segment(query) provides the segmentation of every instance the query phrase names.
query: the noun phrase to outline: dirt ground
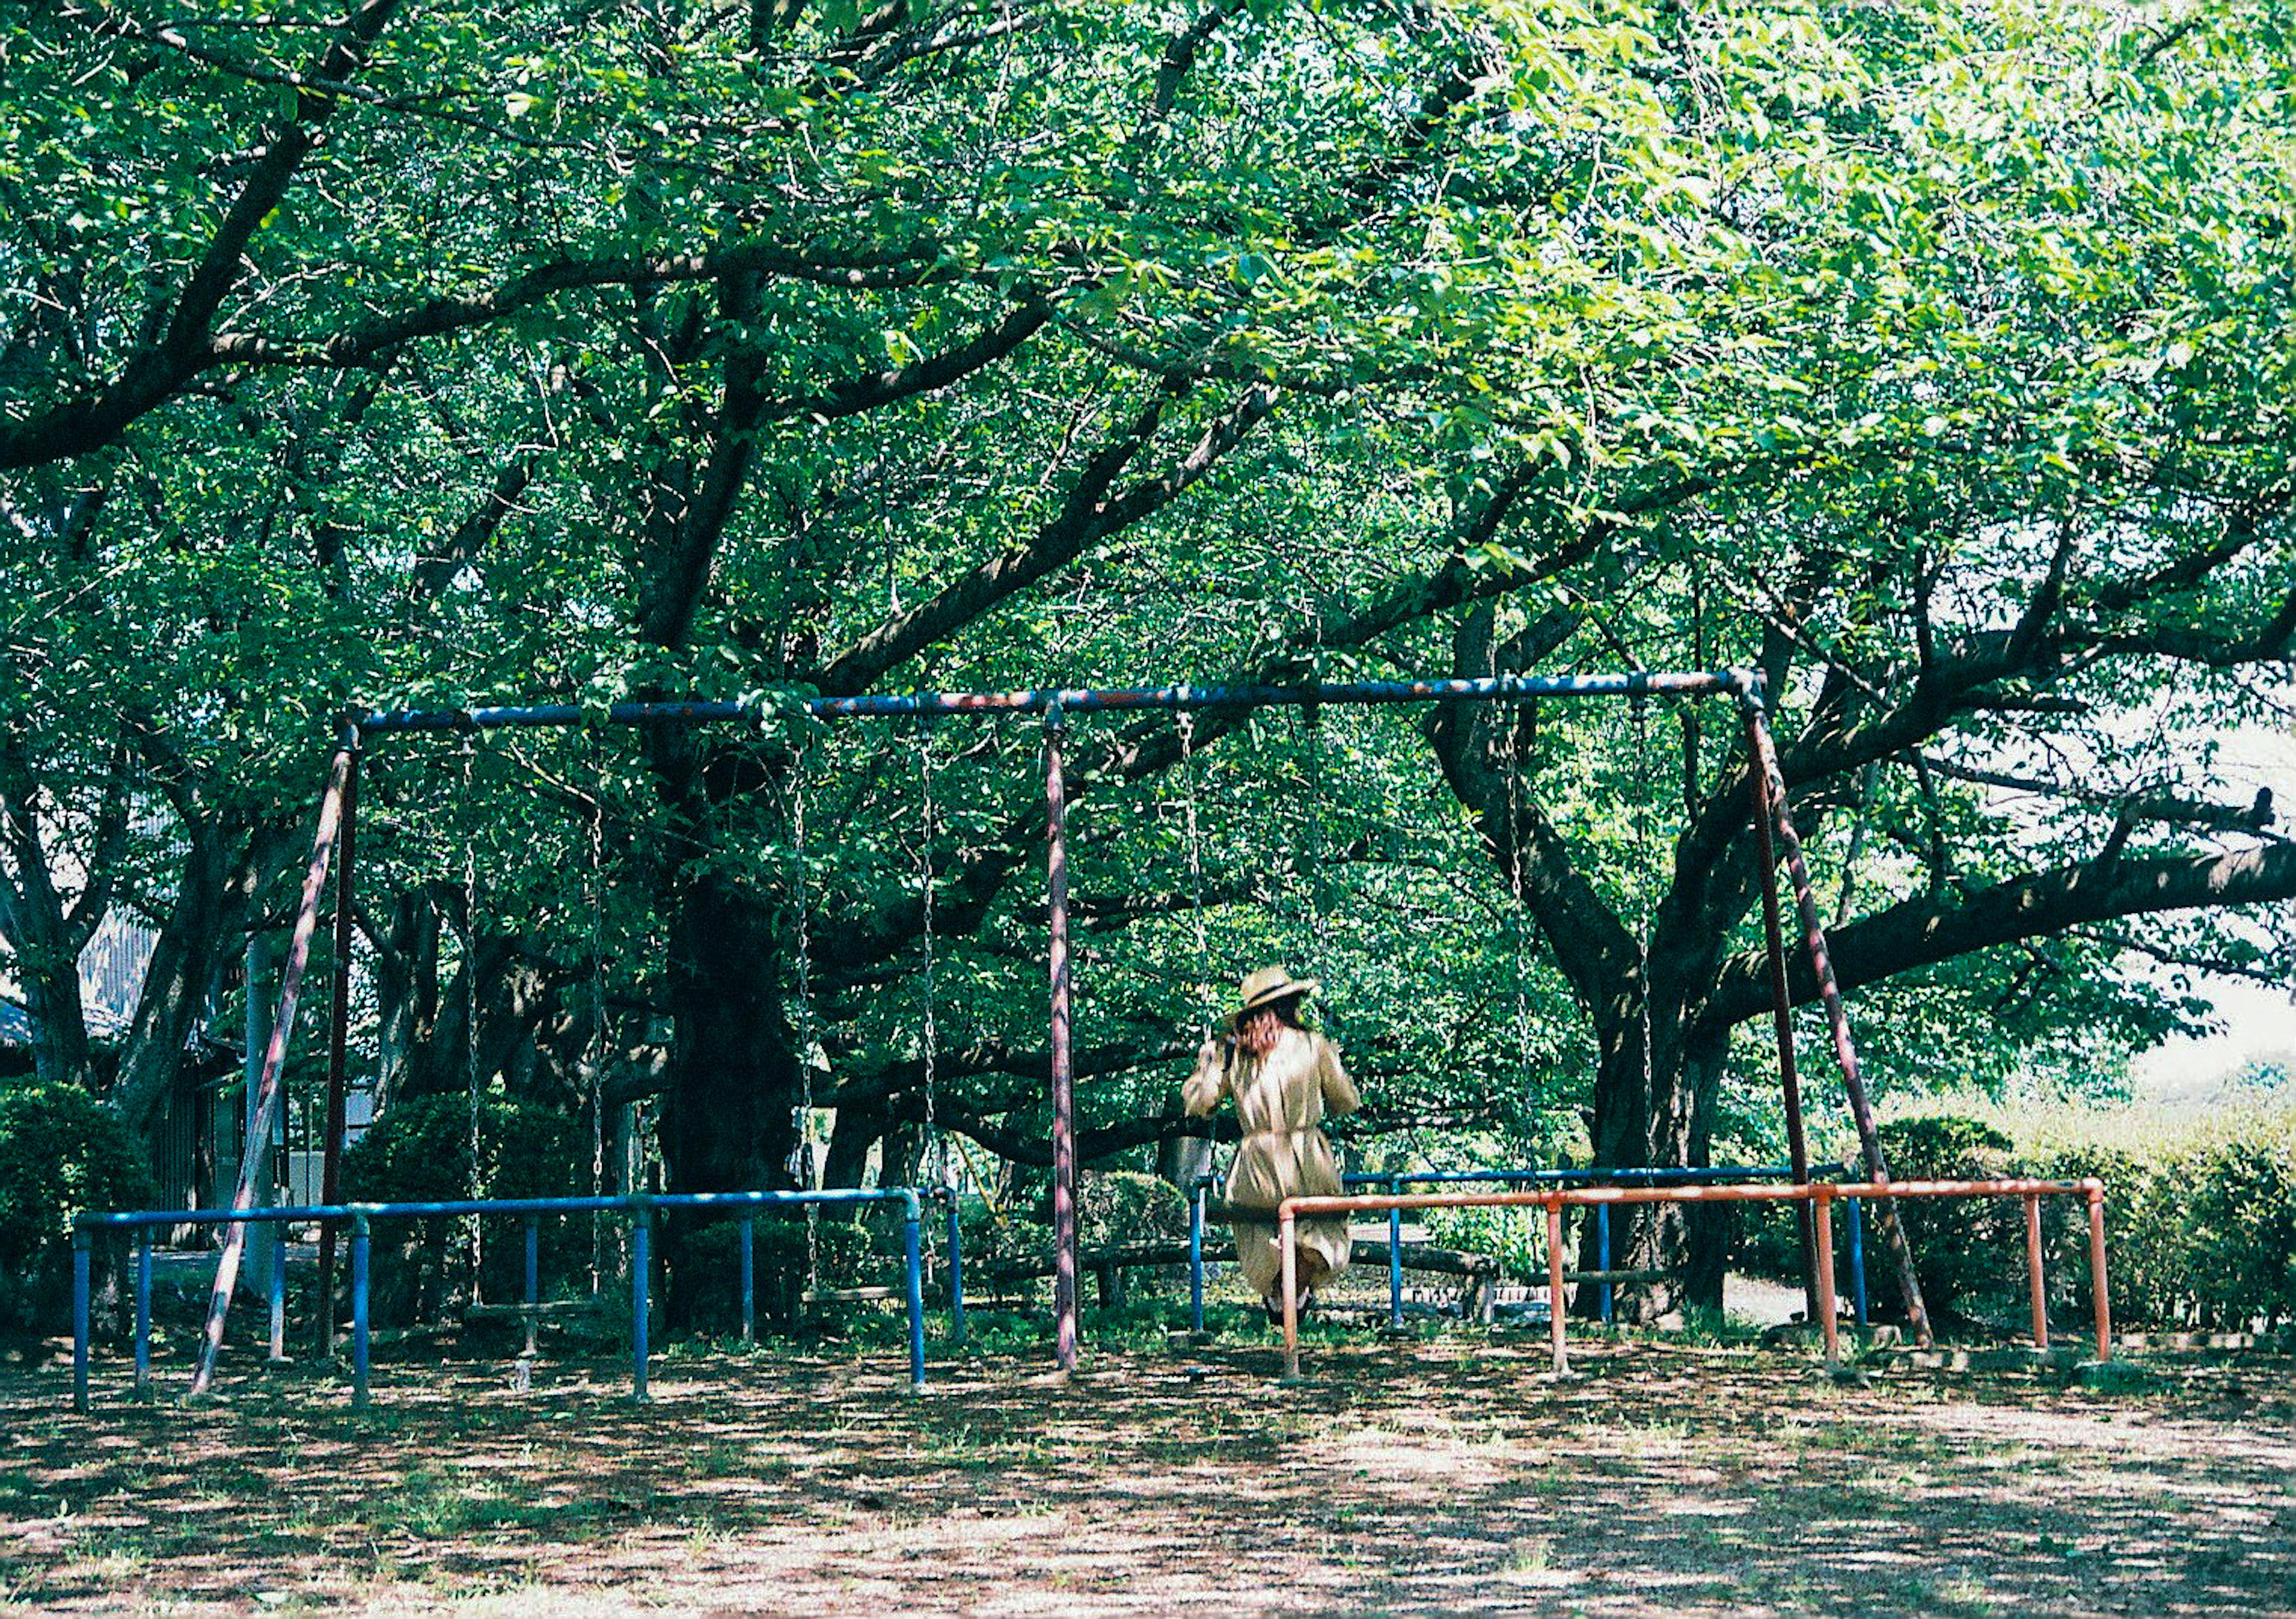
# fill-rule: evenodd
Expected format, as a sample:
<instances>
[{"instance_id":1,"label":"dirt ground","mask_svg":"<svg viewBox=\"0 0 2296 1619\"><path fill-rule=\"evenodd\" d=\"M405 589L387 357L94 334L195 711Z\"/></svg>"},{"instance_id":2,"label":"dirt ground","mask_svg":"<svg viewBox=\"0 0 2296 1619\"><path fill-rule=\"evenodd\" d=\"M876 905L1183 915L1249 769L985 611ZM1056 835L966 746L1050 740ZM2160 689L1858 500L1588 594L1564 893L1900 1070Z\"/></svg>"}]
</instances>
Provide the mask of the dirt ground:
<instances>
[{"instance_id":1,"label":"dirt ground","mask_svg":"<svg viewBox=\"0 0 2296 1619\"><path fill-rule=\"evenodd\" d=\"M152 1404L130 1403L118 1362L99 1366L96 1415L75 1419L64 1366L0 1368L0 1613L517 1616L547 1615L2296 1615L2296 1371L2287 1359L2157 1362L2136 1386L2106 1392L2019 1374L1877 1373L1870 1388L1836 1383L1798 1350L1589 1343L1568 1381L1549 1376L1542 1335L1387 1342L1364 1335L1313 1345L1307 1386L1276 1387L1269 1346L1092 1353L1072 1383L1048 1384L1040 1354L939 1361L928 1393L911 1394L897 1350L664 1356L647 1406L632 1405L618 1363L379 1367L374 1410L357 1415L332 1378L238 1366L223 1398L186 1407L174 1370Z\"/></svg>"}]
</instances>

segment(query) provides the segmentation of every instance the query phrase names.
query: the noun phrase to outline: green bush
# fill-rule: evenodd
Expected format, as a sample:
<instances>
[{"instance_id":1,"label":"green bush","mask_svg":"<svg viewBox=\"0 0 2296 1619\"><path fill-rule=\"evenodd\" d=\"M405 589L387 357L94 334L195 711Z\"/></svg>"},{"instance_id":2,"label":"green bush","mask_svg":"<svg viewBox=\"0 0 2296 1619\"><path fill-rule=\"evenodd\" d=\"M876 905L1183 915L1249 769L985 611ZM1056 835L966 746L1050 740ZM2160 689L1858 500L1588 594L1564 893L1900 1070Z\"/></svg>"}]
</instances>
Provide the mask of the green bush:
<instances>
[{"instance_id":1,"label":"green bush","mask_svg":"<svg viewBox=\"0 0 2296 1619\"><path fill-rule=\"evenodd\" d=\"M2235 1329L2296 1322L2296 1116L2263 1114L2219 1118L2203 1132L2122 1145L2076 1141L2038 1149L2029 1162L2030 1173L2050 1179L2098 1178L2105 1187L2109 1296L2114 1319L2126 1324ZM2082 1201L2050 1198L2045 1206L2053 1295L2083 1320L2091 1309L2087 1210Z\"/></svg>"},{"instance_id":2,"label":"green bush","mask_svg":"<svg viewBox=\"0 0 2296 1619\"><path fill-rule=\"evenodd\" d=\"M563 1197L587 1193L586 1152L578 1149L571 1121L553 1112L490 1094L477 1101L477 1173L472 1158L473 1104L466 1094L406 1098L393 1107L344 1155L340 1185L348 1201L381 1202ZM371 1308L378 1324L403 1326L437 1318L451 1301L471 1296L472 1219L436 1217L378 1222L372 1248ZM523 1296L523 1221L506 1217L486 1222L478 1231L481 1258L477 1293L492 1303ZM545 1218L539 1228L545 1296L568 1291L568 1280L578 1272L586 1280L593 1247L588 1216Z\"/></svg>"},{"instance_id":3,"label":"green bush","mask_svg":"<svg viewBox=\"0 0 2296 1619\"><path fill-rule=\"evenodd\" d=\"M1897 1204L1925 1303L1933 1316L1948 1318L1992 1308L2022 1282L2022 1207L2013 1198L1907 1198ZM1892 1178L1899 1180L1952 1180L2002 1178L2016 1173L2012 1139L1980 1120L1952 1116L1930 1116L1891 1121L1878 1130ZM1889 1296L1895 1290L1885 1286L1876 1291ZM1884 1239L1876 1230L1873 1247Z\"/></svg>"},{"instance_id":4,"label":"green bush","mask_svg":"<svg viewBox=\"0 0 2296 1619\"><path fill-rule=\"evenodd\" d=\"M0 1321L23 1321L52 1312L70 1294L72 1221L80 1213L148 1207L154 1195L148 1175L124 1125L104 1104L77 1086L49 1082L0 1092Z\"/></svg>"}]
</instances>

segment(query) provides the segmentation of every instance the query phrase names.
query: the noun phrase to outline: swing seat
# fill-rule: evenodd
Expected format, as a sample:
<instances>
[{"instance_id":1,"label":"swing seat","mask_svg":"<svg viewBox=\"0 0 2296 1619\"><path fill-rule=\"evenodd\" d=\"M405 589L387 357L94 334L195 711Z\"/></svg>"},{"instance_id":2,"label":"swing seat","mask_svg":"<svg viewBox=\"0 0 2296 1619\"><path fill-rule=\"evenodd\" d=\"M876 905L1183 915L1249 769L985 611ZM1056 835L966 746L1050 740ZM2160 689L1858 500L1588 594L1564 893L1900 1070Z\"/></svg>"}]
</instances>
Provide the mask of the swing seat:
<instances>
[{"instance_id":1,"label":"swing seat","mask_svg":"<svg viewBox=\"0 0 2296 1619\"><path fill-rule=\"evenodd\" d=\"M873 1286L846 1288L824 1288L807 1290L801 1296L802 1302L809 1306L825 1304L889 1301L906 1297L906 1288L889 1286Z\"/></svg>"}]
</instances>

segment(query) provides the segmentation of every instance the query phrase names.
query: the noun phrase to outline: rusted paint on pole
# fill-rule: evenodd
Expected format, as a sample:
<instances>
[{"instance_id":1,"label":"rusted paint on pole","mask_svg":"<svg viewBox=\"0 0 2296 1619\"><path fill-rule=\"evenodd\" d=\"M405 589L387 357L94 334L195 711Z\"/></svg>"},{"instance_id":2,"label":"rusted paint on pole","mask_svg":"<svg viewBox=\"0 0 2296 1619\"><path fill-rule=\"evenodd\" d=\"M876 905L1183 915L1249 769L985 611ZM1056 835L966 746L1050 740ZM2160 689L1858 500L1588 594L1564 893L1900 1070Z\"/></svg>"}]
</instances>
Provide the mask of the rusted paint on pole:
<instances>
[{"instance_id":1,"label":"rusted paint on pole","mask_svg":"<svg viewBox=\"0 0 2296 1619\"><path fill-rule=\"evenodd\" d=\"M1056 1366L1063 1372L1075 1370L1078 1352L1078 1247L1072 1046L1071 970L1068 926L1069 888L1065 833L1065 790L1062 763L1062 713L1057 706L1046 711L1044 748L1046 784L1053 1187L1053 1206L1055 1247L1054 1298Z\"/></svg>"},{"instance_id":2,"label":"rusted paint on pole","mask_svg":"<svg viewBox=\"0 0 2296 1619\"><path fill-rule=\"evenodd\" d=\"M326 1099L324 1116L320 1202L331 1205L340 1200L340 1158L347 1120L346 1098L352 948L355 920L357 805L359 777L360 737L356 726L345 725L341 745L350 758L343 791L336 889ZM324 1358L332 1356L335 1331L333 1286L336 1234L332 1223L323 1224L319 1237L317 1283L317 1353Z\"/></svg>"},{"instance_id":3,"label":"rusted paint on pole","mask_svg":"<svg viewBox=\"0 0 2296 1619\"><path fill-rule=\"evenodd\" d=\"M1887 1184L1890 1177L1849 1023L1800 844L1791 814L1782 768L1759 697L1743 698L1750 743L1767 783L1767 796L1775 814L1774 827L1793 887L1808 952L1870 1177L1876 1184ZM1894 1203L1884 1201L1876 1208L1916 1341L1926 1346L1934 1340L1906 1236Z\"/></svg>"},{"instance_id":4,"label":"rusted paint on pole","mask_svg":"<svg viewBox=\"0 0 2296 1619\"><path fill-rule=\"evenodd\" d=\"M2033 1340L2037 1350L2046 1351L2050 1345L2038 1194L2027 1194L2023 1199L2028 1254L2029 1283Z\"/></svg>"},{"instance_id":5,"label":"rusted paint on pole","mask_svg":"<svg viewBox=\"0 0 2296 1619\"><path fill-rule=\"evenodd\" d=\"M1792 1007L1782 922L1774 833L1775 811L1753 732L1755 715L1751 707L1747 713L1748 773L1762 897L1767 954L1772 989L1775 1032L1792 1180L1798 1184L1808 1184L1810 1175L1792 1027ZM1814 1320L1820 1307L1812 1220L1807 1205L1800 1205L1796 1213L1807 1313Z\"/></svg>"},{"instance_id":6,"label":"rusted paint on pole","mask_svg":"<svg viewBox=\"0 0 2296 1619\"><path fill-rule=\"evenodd\" d=\"M1808 1206L1815 1240L1819 1297L1816 1316L1819 1323L1825 1364L1830 1368L1839 1366L1839 1345L1838 1309L1833 1280L1830 1189L1816 1185Z\"/></svg>"},{"instance_id":7,"label":"rusted paint on pole","mask_svg":"<svg viewBox=\"0 0 2296 1619\"><path fill-rule=\"evenodd\" d=\"M1283 1323L1283 1382L1297 1382L1300 1378L1298 1337L1298 1271L1296 1245L1296 1217L1288 1205L1279 1209L1278 1228Z\"/></svg>"},{"instance_id":8,"label":"rusted paint on pole","mask_svg":"<svg viewBox=\"0 0 2296 1619\"><path fill-rule=\"evenodd\" d=\"M231 1206L236 1214L253 1207L258 1179L268 1158L269 1141L283 1105L284 1058L321 901L341 820L341 813L352 765L350 749L338 748L320 805L312 856L306 873L280 988L278 1009L265 1053L259 1083L256 1118L244 1150ZM246 1242L248 1223L238 1220L226 1226L190 1391L195 1395L205 1392L211 1381Z\"/></svg>"},{"instance_id":9,"label":"rusted paint on pole","mask_svg":"<svg viewBox=\"0 0 2296 1619\"><path fill-rule=\"evenodd\" d=\"M1549 1194L1546 1201L1546 1245L1547 1248L1552 1370L1558 1378L1568 1374L1565 1320L1567 1315L1564 1296L1563 1198L1558 1195Z\"/></svg>"},{"instance_id":10,"label":"rusted paint on pole","mask_svg":"<svg viewBox=\"0 0 2296 1619\"><path fill-rule=\"evenodd\" d=\"M2087 1206L2096 1359L2101 1362L2112 1360L2112 1335L2105 1239L2103 1182L2092 1179L2083 1183Z\"/></svg>"}]
</instances>

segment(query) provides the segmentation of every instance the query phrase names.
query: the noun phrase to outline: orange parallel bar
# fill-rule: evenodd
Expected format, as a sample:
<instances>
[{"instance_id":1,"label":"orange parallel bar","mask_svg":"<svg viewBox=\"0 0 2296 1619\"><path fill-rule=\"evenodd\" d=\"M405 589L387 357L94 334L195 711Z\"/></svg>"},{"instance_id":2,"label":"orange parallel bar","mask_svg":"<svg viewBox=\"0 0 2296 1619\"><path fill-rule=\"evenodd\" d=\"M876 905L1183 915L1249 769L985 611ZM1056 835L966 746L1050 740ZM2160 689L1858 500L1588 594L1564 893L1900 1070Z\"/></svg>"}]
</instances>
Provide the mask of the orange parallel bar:
<instances>
[{"instance_id":1,"label":"orange parallel bar","mask_svg":"<svg viewBox=\"0 0 2296 1619\"><path fill-rule=\"evenodd\" d=\"M2041 1237L2039 1196L2028 1193L2023 1198L2028 1253L2028 1263L2033 1340L2037 1350L2046 1350L2049 1346L2046 1283Z\"/></svg>"},{"instance_id":2,"label":"orange parallel bar","mask_svg":"<svg viewBox=\"0 0 2296 1619\"><path fill-rule=\"evenodd\" d=\"M1540 1207L1548 1210L1551 1329L1558 1373L1565 1369L1558 1240L1554 1236L1563 1206L1693 1202L1813 1203L1819 1233L1823 1321L1828 1365L1837 1363L1837 1333L1830 1260L1830 1209L1833 1198L1868 1198L2082 1196L2087 1200L2098 1361L2110 1360L2111 1333L2106 1280L2102 1181L2092 1177L2072 1182L2015 1178L1977 1180L1833 1182L1796 1185L1729 1184L1677 1187L1587 1187L1535 1190L1299 1196L1284 1199L1275 1210L1283 1265L1284 1381L1300 1379L1295 1235L1299 1217L1466 1207Z\"/></svg>"}]
</instances>

